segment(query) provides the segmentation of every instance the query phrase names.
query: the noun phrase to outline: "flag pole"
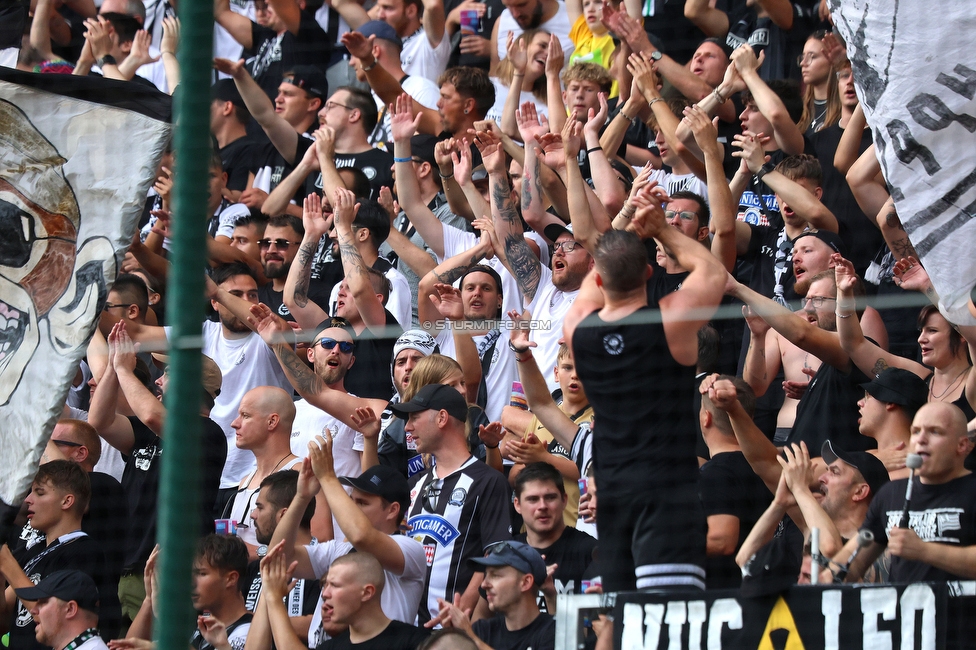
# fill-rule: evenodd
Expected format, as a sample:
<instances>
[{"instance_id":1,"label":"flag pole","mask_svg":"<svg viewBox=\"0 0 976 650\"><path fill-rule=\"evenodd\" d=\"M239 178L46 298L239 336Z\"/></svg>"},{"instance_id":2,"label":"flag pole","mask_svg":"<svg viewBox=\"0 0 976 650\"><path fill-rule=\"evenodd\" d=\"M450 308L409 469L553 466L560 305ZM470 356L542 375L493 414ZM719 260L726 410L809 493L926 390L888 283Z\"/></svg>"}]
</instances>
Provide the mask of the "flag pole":
<instances>
[{"instance_id":1,"label":"flag pole","mask_svg":"<svg viewBox=\"0 0 976 650\"><path fill-rule=\"evenodd\" d=\"M200 444L202 427L199 415L202 395L201 370L202 322L204 317L203 274L206 257L205 230L211 153L209 119L213 21L213 4L207 0L180 2L181 36L178 54L181 82L175 94L175 179L172 227L173 231L167 313L171 326L169 379L166 398L167 414L164 430L164 449L159 490L157 539L162 548L158 569L159 603L154 634L159 650L185 650L196 623L189 599L191 570L197 537L200 507L211 508L212 504L200 504Z\"/></svg>"}]
</instances>

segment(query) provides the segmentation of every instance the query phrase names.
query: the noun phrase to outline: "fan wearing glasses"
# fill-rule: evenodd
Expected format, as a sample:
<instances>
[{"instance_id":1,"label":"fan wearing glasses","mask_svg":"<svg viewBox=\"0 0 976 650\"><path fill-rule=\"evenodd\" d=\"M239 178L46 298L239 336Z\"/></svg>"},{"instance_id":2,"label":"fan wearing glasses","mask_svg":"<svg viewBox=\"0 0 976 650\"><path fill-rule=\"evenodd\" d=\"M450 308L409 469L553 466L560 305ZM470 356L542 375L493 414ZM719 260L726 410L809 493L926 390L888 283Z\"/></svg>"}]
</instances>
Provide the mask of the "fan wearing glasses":
<instances>
[{"instance_id":1,"label":"fan wearing glasses","mask_svg":"<svg viewBox=\"0 0 976 650\"><path fill-rule=\"evenodd\" d=\"M470 559L469 564L485 574L482 583L490 611L496 616L471 623L469 616L455 604L439 599L441 609L437 620L445 627L456 627L464 631L476 644L480 650L513 650L521 648L548 650L555 647L555 621L550 614L540 612L537 601L539 588L547 577L546 565L538 551L523 542L507 541L492 545L485 557Z\"/></svg>"},{"instance_id":2,"label":"fan wearing glasses","mask_svg":"<svg viewBox=\"0 0 976 650\"><path fill-rule=\"evenodd\" d=\"M272 218L266 226L264 236L257 241L263 273L269 282L259 287L258 296L260 302L269 306L275 313L291 323L295 323L295 318L285 304L283 298L286 280L293 262L298 254L305 232L301 218L285 215ZM308 298L320 305L327 306L331 287L318 280L310 279L307 288Z\"/></svg>"}]
</instances>

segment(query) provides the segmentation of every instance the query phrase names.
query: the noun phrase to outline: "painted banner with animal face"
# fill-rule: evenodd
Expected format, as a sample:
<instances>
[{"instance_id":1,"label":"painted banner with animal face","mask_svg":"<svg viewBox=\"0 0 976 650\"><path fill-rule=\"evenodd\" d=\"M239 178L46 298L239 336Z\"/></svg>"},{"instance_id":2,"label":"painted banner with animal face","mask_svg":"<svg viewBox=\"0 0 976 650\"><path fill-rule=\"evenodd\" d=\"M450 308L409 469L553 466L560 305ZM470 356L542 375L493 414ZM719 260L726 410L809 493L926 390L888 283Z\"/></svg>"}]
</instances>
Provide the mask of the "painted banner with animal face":
<instances>
[{"instance_id":1,"label":"painted banner with animal face","mask_svg":"<svg viewBox=\"0 0 976 650\"><path fill-rule=\"evenodd\" d=\"M902 225L941 297L941 305L952 321L969 325L973 321L966 308L972 287L976 284L976 219L976 147L976 50L972 46L972 35L976 29L976 5L970 2L925 2L921 0L829 0L835 28L846 42L860 102L873 133L877 153Z\"/></svg>"},{"instance_id":2,"label":"painted banner with animal face","mask_svg":"<svg viewBox=\"0 0 976 650\"><path fill-rule=\"evenodd\" d=\"M170 133L169 97L136 84L50 74L35 75L0 68L0 503L0 517L18 506L30 484L43 450L63 406L66 395L118 271L118 265L131 239Z\"/></svg>"}]
</instances>

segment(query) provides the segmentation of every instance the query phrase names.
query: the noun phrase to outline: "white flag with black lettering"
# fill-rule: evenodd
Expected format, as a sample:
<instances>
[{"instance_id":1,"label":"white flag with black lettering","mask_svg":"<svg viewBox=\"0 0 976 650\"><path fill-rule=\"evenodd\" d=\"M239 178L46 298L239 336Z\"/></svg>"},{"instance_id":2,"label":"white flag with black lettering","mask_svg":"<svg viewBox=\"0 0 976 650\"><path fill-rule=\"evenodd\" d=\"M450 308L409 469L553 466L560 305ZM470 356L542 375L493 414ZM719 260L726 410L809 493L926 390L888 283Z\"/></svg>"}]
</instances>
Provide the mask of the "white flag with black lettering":
<instances>
[{"instance_id":1,"label":"white flag with black lettering","mask_svg":"<svg viewBox=\"0 0 976 650\"><path fill-rule=\"evenodd\" d=\"M971 289L976 283L976 222L971 218L976 211L976 54L972 39L976 29L976 4L968 1L930 2L919 0L830 0L835 27L846 42L860 101L872 131L880 162L904 227L940 295L943 308L954 322L973 322L966 308Z\"/></svg>"},{"instance_id":2,"label":"white flag with black lettering","mask_svg":"<svg viewBox=\"0 0 976 650\"><path fill-rule=\"evenodd\" d=\"M129 244L169 135L170 97L136 84L64 75L27 74L0 67L0 430L0 530L28 489L46 443L63 407L64 400L118 271L118 263Z\"/></svg>"}]
</instances>

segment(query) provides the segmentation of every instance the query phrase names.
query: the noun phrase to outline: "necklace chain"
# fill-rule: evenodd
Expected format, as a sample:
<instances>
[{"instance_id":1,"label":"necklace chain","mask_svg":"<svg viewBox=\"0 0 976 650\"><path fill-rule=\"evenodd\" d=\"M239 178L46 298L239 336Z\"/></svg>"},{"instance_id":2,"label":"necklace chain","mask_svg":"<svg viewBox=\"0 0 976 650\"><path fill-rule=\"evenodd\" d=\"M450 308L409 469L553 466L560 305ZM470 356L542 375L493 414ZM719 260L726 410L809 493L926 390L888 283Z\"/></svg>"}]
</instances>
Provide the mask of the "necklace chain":
<instances>
[{"instance_id":1,"label":"necklace chain","mask_svg":"<svg viewBox=\"0 0 976 650\"><path fill-rule=\"evenodd\" d=\"M934 391L935 377L934 374L929 387L930 396L936 400L941 400L953 387L967 371L971 370L972 366L966 366L940 394L936 395Z\"/></svg>"}]
</instances>

